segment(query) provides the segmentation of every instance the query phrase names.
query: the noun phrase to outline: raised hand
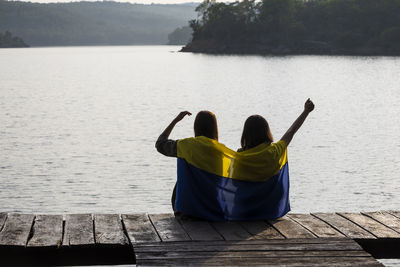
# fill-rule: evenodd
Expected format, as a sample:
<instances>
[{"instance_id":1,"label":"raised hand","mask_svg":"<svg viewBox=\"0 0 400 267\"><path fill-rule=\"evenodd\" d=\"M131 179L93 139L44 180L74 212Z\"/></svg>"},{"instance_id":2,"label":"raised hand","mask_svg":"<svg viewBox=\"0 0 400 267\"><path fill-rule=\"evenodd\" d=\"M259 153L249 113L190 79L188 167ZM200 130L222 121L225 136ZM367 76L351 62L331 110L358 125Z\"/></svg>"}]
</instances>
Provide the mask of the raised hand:
<instances>
[{"instance_id":1,"label":"raised hand","mask_svg":"<svg viewBox=\"0 0 400 267\"><path fill-rule=\"evenodd\" d=\"M304 110L308 112L309 113L314 110L314 106L315 108L314 103L309 99L311 98L308 98L304 105Z\"/></svg>"},{"instance_id":2,"label":"raised hand","mask_svg":"<svg viewBox=\"0 0 400 267\"><path fill-rule=\"evenodd\" d=\"M173 120L176 122L178 122L182 120L186 115L191 116L192 114L188 111L183 111L181 112L180 112L176 118Z\"/></svg>"},{"instance_id":3,"label":"raised hand","mask_svg":"<svg viewBox=\"0 0 400 267\"><path fill-rule=\"evenodd\" d=\"M161 134L158 139L156 143L156 148L158 143L163 140L167 140L171 132L177 123L183 119L186 115L193 115L189 112L187 111L183 111L178 114L178 115L167 127ZM159 149L158 147L157 149Z\"/></svg>"}]
</instances>

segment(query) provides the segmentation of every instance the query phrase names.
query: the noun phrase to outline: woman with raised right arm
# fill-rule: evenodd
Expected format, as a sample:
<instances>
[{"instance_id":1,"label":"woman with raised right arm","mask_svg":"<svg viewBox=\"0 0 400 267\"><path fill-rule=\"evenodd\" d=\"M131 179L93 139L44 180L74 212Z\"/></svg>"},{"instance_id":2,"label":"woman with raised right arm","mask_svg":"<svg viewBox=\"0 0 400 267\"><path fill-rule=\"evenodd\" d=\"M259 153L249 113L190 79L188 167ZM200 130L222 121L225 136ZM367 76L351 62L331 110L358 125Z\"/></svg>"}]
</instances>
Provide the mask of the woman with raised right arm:
<instances>
[{"instance_id":1,"label":"woman with raised right arm","mask_svg":"<svg viewBox=\"0 0 400 267\"><path fill-rule=\"evenodd\" d=\"M289 171L287 157L287 147L291 141L294 135L302 125L309 114L315 107L309 98L305 103L303 112L299 116L278 142L274 143L270 128L266 120L261 115L254 115L249 117L245 122L241 139L241 147L236 157L232 170L232 176L242 178L245 180L259 182L254 186L248 186L244 182L236 187L235 195L242 198L236 202L241 204L234 206L231 213L240 218L267 219L275 219L283 216L290 211L289 190Z\"/></svg>"}]
</instances>

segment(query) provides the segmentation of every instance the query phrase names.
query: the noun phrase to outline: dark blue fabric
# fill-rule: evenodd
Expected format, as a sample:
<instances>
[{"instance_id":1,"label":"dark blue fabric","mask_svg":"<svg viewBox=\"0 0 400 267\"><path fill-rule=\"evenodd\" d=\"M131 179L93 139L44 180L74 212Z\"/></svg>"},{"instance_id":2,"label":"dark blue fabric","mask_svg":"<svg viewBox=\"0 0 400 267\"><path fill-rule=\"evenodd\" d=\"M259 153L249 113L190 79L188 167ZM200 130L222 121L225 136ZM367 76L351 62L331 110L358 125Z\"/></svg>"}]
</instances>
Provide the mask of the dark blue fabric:
<instances>
[{"instance_id":1,"label":"dark blue fabric","mask_svg":"<svg viewBox=\"0 0 400 267\"><path fill-rule=\"evenodd\" d=\"M270 178L264 182L249 182L227 178L212 174L197 168L187 163L184 159L178 158L177 177L178 175L175 207L176 211L192 216L214 221L243 221L252 220L275 219L283 216L290 211L289 196L289 178L288 163L285 164L278 174Z\"/></svg>"}]
</instances>

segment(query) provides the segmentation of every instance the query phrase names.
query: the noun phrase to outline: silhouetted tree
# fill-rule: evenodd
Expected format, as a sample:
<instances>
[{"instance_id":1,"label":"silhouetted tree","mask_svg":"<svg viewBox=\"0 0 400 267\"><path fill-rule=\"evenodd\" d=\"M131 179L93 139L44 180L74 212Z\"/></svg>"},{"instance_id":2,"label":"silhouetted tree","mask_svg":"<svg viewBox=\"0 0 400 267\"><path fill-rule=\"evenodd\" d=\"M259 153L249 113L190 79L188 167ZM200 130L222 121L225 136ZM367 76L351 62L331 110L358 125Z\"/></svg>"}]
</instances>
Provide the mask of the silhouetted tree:
<instances>
[{"instance_id":1,"label":"silhouetted tree","mask_svg":"<svg viewBox=\"0 0 400 267\"><path fill-rule=\"evenodd\" d=\"M22 38L14 36L13 38L11 31L6 31L4 34L0 33L0 48L4 48L21 47L28 47L28 46L22 39Z\"/></svg>"},{"instance_id":2,"label":"silhouetted tree","mask_svg":"<svg viewBox=\"0 0 400 267\"><path fill-rule=\"evenodd\" d=\"M193 40L183 51L202 51L202 47L212 52L248 52L279 53L300 53L389 54L400 54L400 0L263 0L259 2L248 0L226 3L206 0L195 9L198 13L198 18L190 22L193 32Z\"/></svg>"}]
</instances>

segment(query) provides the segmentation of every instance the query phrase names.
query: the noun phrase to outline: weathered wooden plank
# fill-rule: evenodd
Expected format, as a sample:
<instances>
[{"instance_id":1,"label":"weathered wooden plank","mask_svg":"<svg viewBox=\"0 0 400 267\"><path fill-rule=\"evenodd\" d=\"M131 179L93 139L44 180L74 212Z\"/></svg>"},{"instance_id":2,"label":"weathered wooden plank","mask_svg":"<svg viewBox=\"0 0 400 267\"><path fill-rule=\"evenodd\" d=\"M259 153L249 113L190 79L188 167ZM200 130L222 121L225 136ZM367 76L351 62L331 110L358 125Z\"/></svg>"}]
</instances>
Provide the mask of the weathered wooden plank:
<instances>
[{"instance_id":1,"label":"weathered wooden plank","mask_svg":"<svg viewBox=\"0 0 400 267\"><path fill-rule=\"evenodd\" d=\"M222 241L215 240L217 241L200 241L199 243L206 246L209 245L225 245L229 242L236 245L251 245L270 244L272 245L285 243L283 244L324 244L328 240L330 244L339 243L349 243L354 244L353 240L349 238L337 238L333 237L331 238L315 238L311 239L307 238L280 239L254 239L244 240L228 241L224 240ZM141 247L148 246L158 246L158 243L141 243L139 246ZM171 245L182 244L181 242L170 242L167 244Z\"/></svg>"},{"instance_id":2,"label":"weathered wooden plank","mask_svg":"<svg viewBox=\"0 0 400 267\"><path fill-rule=\"evenodd\" d=\"M307 250L322 251L362 251L362 248L357 243L350 239L342 238L342 241L335 240L331 240L327 238L306 239L262 240L247 240L246 242L228 241L221 242L217 241L211 242L204 242L200 241L194 242L169 242L168 244L162 243L155 243L142 246L141 244L134 247L135 253L154 252L166 252L170 251L181 252L193 252L197 251L199 252L228 251L283 251L303 251ZM309 240L318 240L318 242L309 242ZM251 241L265 241L263 242L249 242Z\"/></svg>"},{"instance_id":3,"label":"weathered wooden plank","mask_svg":"<svg viewBox=\"0 0 400 267\"><path fill-rule=\"evenodd\" d=\"M251 234L244 229L239 223L235 222L213 222L212 225L225 240L244 240L249 239L251 238Z\"/></svg>"},{"instance_id":4,"label":"weathered wooden plank","mask_svg":"<svg viewBox=\"0 0 400 267\"><path fill-rule=\"evenodd\" d=\"M389 213L397 217L398 218L400 218L400 211L390 211Z\"/></svg>"},{"instance_id":5,"label":"weathered wooden plank","mask_svg":"<svg viewBox=\"0 0 400 267\"><path fill-rule=\"evenodd\" d=\"M209 222L205 221L182 220L181 220L178 220L181 224L184 229L191 239L192 240L198 241L217 240L223 240L222 236L211 226Z\"/></svg>"},{"instance_id":6,"label":"weathered wooden plank","mask_svg":"<svg viewBox=\"0 0 400 267\"><path fill-rule=\"evenodd\" d=\"M63 232L63 215L36 215L34 223L32 230L32 238L28 242L28 247L58 247L61 245Z\"/></svg>"},{"instance_id":7,"label":"weathered wooden plank","mask_svg":"<svg viewBox=\"0 0 400 267\"><path fill-rule=\"evenodd\" d=\"M70 214L66 215L65 226L64 237L62 245L65 246L90 246L95 244L93 228L93 219L91 214Z\"/></svg>"},{"instance_id":8,"label":"weathered wooden plank","mask_svg":"<svg viewBox=\"0 0 400 267\"><path fill-rule=\"evenodd\" d=\"M0 231L1 231L3 227L7 217L7 214L5 213L0 213Z\"/></svg>"},{"instance_id":9,"label":"weathered wooden plank","mask_svg":"<svg viewBox=\"0 0 400 267\"><path fill-rule=\"evenodd\" d=\"M287 217L283 217L275 220L269 220L268 222L282 234L287 238L315 238L317 237L300 225Z\"/></svg>"},{"instance_id":10,"label":"weathered wooden plank","mask_svg":"<svg viewBox=\"0 0 400 267\"><path fill-rule=\"evenodd\" d=\"M288 246L284 244L280 244L275 246L271 245L260 245L256 247L253 245L230 245L225 247L221 247L220 245L200 247L194 247L189 244L182 242L182 244L173 248L175 252L185 252L189 253L194 252L203 252L224 251L284 251L288 250ZM327 251L331 250L340 251L345 251L351 250L355 247L350 244L346 244L342 246L335 245L329 244L293 244L289 249L296 251L306 251L310 250L319 251ZM171 248L159 247L139 247L135 246L134 249L135 253L154 252L164 252L171 251Z\"/></svg>"},{"instance_id":11,"label":"weathered wooden plank","mask_svg":"<svg viewBox=\"0 0 400 267\"><path fill-rule=\"evenodd\" d=\"M33 222L35 216L31 214L19 214L9 213L5 222L3 229L0 233L0 245L15 246L26 246L31 229Z\"/></svg>"},{"instance_id":12,"label":"weathered wooden plank","mask_svg":"<svg viewBox=\"0 0 400 267\"><path fill-rule=\"evenodd\" d=\"M96 244L109 245L121 245L123 246L128 244L128 240L123 231L122 223L119 214L94 214L94 218L95 240Z\"/></svg>"},{"instance_id":13,"label":"weathered wooden plank","mask_svg":"<svg viewBox=\"0 0 400 267\"><path fill-rule=\"evenodd\" d=\"M330 225L345 235L350 238L365 239L375 239L376 237L362 228L345 218L337 214L329 213L314 213L312 214Z\"/></svg>"},{"instance_id":14,"label":"weathered wooden plank","mask_svg":"<svg viewBox=\"0 0 400 267\"><path fill-rule=\"evenodd\" d=\"M253 266L257 265L270 266L339 266L337 267L346 266L384 266L371 257L339 257L311 257L265 258L220 258L216 257L204 258L203 260L197 259L174 259L176 260L167 259L145 260L137 261L137 266Z\"/></svg>"},{"instance_id":15,"label":"weathered wooden plank","mask_svg":"<svg viewBox=\"0 0 400 267\"><path fill-rule=\"evenodd\" d=\"M274 246L282 244L314 244L316 245L329 243L330 245L337 244L341 245L346 244L357 245L352 249L361 249L361 247L350 238L343 238L332 237L328 238L303 238L281 239L256 239L242 240L228 241L224 240L222 241L218 240L212 241L198 241L204 246L213 246L220 245L225 246L228 244L237 246L246 245L269 245ZM139 248L148 247L153 247L155 246L160 247L160 244L168 244L168 246L177 246L182 245L182 242L171 241L167 243L141 243L134 247L141 247Z\"/></svg>"},{"instance_id":16,"label":"weathered wooden plank","mask_svg":"<svg viewBox=\"0 0 400 267\"><path fill-rule=\"evenodd\" d=\"M296 251L285 250L277 251L218 251L184 252L178 252L170 250L172 251L137 253L136 256L137 261L138 260L165 259L201 259L209 257L228 258L251 258L264 257L268 258L275 257L279 257L283 258L288 257L338 257L336 256L345 257L370 257L371 255L364 251L316 251L312 250Z\"/></svg>"},{"instance_id":17,"label":"weathered wooden plank","mask_svg":"<svg viewBox=\"0 0 400 267\"><path fill-rule=\"evenodd\" d=\"M289 217L297 222L307 229L315 235L319 237L345 237L344 235L336 230L326 223L310 214L289 214L288 217Z\"/></svg>"},{"instance_id":18,"label":"weathered wooden plank","mask_svg":"<svg viewBox=\"0 0 400 267\"><path fill-rule=\"evenodd\" d=\"M400 218L397 217L387 212L365 212L363 214L372 218L378 221L383 224L399 233L400 233Z\"/></svg>"},{"instance_id":19,"label":"weathered wooden plank","mask_svg":"<svg viewBox=\"0 0 400 267\"><path fill-rule=\"evenodd\" d=\"M251 234L251 239L284 239L284 236L279 233L278 231L269 224L265 222L261 221L250 221L248 222L240 222L240 225L244 228Z\"/></svg>"},{"instance_id":20,"label":"weathered wooden plank","mask_svg":"<svg viewBox=\"0 0 400 267\"><path fill-rule=\"evenodd\" d=\"M191 239L174 216L173 214L150 214L149 216L156 230L162 241L166 242L167 241L188 241Z\"/></svg>"},{"instance_id":21,"label":"weathered wooden plank","mask_svg":"<svg viewBox=\"0 0 400 267\"><path fill-rule=\"evenodd\" d=\"M364 215L360 213L337 213L340 215L355 223L364 229L368 231L374 235L379 238L400 238L400 234L371 218Z\"/></svg>"},{"instance_id":22,"label":"weathered wooden plank","mask_svg":"<svg viewBox=\"0 0 400 267\"><path fill-rule=\"evenodd\" d=\"M232 241L208 241L170 242L166 243L162 242L150 244L140 245L134 248L137 265L168 265L172 266L189 265L268 265L309 266L307 265L322 266L382 266L367 253L354 241L346 238L316 238L313 239L260 240Z\"/></svg>"},{"instance_id":23,"label":"weathered wooden plank","mask_svg":"<svg viewBox=\"0 0 400 267\"><path fill-rule=\"evenodd\" d=\"M129 238L131 243L152 242L159 242L161 241L149 218L147 214L141 213L143 214L127 214L122 215L122 219Z\"/></svg>"}]
</instances>

